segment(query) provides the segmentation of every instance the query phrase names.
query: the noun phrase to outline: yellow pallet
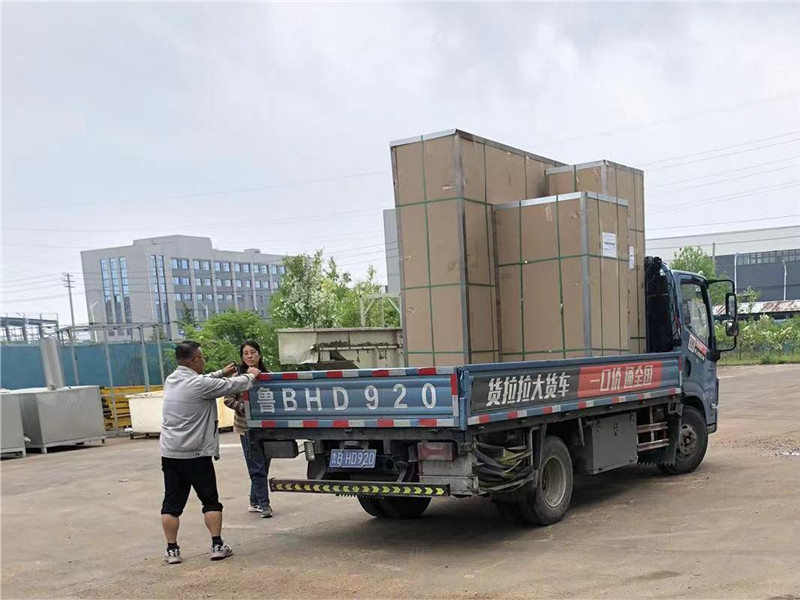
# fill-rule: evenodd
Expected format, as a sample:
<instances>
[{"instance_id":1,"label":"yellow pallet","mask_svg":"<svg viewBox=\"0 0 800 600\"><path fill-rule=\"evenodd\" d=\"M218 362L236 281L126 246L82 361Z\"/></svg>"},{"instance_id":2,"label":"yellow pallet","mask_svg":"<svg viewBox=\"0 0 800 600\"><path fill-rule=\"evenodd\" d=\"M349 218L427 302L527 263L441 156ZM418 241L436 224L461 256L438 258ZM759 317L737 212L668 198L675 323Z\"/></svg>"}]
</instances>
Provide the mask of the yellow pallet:
<instances>
[{"instance_id":1,"label":"yellow pallet","mask_svg":"<svg viewBox=\"0 0 800 600\"><path fill-rule=\"evenodd\" d=\"M115 425L115 421L114 417L116 412L116 424L120 429L131 426L130 410L127 398L128 395L140 394L147 391L144 386L115 386L112 393L112 388L108 387L101 387L100 389L103 408L105 427L107 431L113 430ZM163 386L151 386L150 391L159 391L163 390Z\"/></svg>"}]
</instances>

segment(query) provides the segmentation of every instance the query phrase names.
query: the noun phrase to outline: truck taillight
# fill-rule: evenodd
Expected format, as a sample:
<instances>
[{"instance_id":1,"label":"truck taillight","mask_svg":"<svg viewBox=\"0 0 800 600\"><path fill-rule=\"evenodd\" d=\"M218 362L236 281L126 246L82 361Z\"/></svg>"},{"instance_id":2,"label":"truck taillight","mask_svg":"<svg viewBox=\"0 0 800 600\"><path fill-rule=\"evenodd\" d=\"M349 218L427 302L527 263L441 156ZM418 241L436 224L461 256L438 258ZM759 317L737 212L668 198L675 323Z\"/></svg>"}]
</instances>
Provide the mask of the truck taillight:
<instances>
[{"instance_id":1,"label":"truck taillight","mask_svg":"<svg viewBox=\"0 0 800 600\"><path fill-rule=\"evenodd\" d=\"M417 447L418 461L453 461L455 453L453 443L449 442L418 442Z\"/></svg>"},{"instance_id":2,"label":"truck taillight","mask_svg":"<svg viewBox=\"0 0 800 600\"><path fill-rule=\"evenodd\" d=\"M678 358L678 364L679 372L682 372L683 368L683 358L684 357L680 356Z\"/></svg>"}]
</instances>

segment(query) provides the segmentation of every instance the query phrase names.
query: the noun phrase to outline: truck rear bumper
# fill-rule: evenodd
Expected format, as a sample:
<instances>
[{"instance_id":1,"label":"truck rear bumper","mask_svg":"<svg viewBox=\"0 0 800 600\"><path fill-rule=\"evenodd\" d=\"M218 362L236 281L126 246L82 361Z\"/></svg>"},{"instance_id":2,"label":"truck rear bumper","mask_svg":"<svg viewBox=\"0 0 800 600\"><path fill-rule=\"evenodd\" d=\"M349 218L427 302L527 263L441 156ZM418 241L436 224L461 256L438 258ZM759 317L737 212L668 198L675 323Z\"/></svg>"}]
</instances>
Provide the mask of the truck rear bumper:
<instances>
[{"instance_id":1,"label":"truck rear bumper","mask_svg":"<svg viewBox=\"0 0 800 600\"><path fill-rule=\"evenodd\" d=\"M345 495L386 496L395 497L417 497L428 498L445 497L450 495L450 486L438 484L400 483L357 481L313 480L287 480L273 478L269 480L270 490L274 492L291 492Z\"/></svg>"}]
</instances>

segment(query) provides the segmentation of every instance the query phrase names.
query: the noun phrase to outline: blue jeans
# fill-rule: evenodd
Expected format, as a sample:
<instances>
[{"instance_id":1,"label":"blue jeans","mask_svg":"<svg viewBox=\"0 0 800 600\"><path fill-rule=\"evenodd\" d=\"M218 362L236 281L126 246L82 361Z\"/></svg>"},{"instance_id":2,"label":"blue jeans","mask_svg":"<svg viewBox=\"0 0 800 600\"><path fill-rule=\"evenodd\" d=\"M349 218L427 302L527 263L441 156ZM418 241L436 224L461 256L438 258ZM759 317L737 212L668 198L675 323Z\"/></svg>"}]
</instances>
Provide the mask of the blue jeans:
<instances>
[{"instance_id":1,"label":"blue jeans","mask_svg":"<svg viewBox=\"0 0 800 600\"><path fill-rule=\"evenodd\" d=\"M268 487L268 472L271 460L264 455L263 446L255 443L251 443L249 436L245 435L240 435L245 460L251 482L249 504L264 507L270 505Z\"/></svg>"}]
</instances>

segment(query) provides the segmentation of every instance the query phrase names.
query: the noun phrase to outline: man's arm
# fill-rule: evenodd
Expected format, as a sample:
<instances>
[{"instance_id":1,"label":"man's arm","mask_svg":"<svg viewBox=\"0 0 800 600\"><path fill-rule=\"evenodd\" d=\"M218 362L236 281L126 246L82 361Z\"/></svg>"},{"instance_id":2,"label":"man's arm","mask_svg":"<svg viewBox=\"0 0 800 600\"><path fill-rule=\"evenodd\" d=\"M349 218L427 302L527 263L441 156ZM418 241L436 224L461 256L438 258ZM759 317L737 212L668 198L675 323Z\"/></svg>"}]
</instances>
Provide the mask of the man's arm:
<instances>
[{"instance_id":1,"label":"man's arm","mask_svg":"<svg viewBox=\"0 0 800 600\"><path fill-rule=\"evenodd\" d=\"M236 373L237 368L234 363L231 363L222 369L213 372L207 375L207 377L215 378L219 378L228 377Z\"/></svg>"},{"instance_id":2,"label":"man's arm","mask_svg":"<svg viewBox=\"0 0 800 600\"><path fill-rule=\"evenodd\" d=\"M201 388L199 391L200 396L205 399L215 399L222 396L234 395L250 389L256 377L249 373L228 378L221 377L203 376L197 378L197 385Z\"/></svg>"}]
</instances>

